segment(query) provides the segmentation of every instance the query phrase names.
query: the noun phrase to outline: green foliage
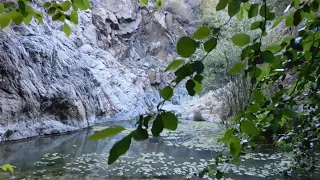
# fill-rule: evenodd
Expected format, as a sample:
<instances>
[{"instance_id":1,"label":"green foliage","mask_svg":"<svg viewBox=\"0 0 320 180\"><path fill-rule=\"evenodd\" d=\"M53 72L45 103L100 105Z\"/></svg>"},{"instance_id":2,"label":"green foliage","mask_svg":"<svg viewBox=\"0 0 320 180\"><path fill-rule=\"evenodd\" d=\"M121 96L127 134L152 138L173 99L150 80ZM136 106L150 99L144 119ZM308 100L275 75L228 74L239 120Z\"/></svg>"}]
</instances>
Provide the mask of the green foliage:
<instances>
[{"instance_id":1,"label":"green foliage","mask_svg":"<svg viewBox=\"0 0 320 180\"><path fill-rule=\"evenodd\" d=\"M72 30L71 29L70 27L66 22L62 27L63 30L67 36L70 36Z\"/></svg>"},{"instance_id":2,"label":"green foliage","mask_svg":"<svg viewBox=\"0 0 320 180\"><path fill-rule=\"evenodd\" d=\"M147 6L148 4L148 0L139 0L139 3L144 6Z\"/></svg>"},{"instance_id":3,"label":"green foliage","mask_svg":"<svg viewBox=\"0 0 320 180\"><path fill-rule=\"evenodd\" d=\"M1 14L0 17L0 27L3 28L4 28L9 25L10 21L11 21L11 17L9 13L3 13L5 14Z\"/></svg>"},{"instance_id":4,"label":"green foliage","mask_svg":"<svg viewBox=\"0 0 320 180\"><path fill-rule=\"evenodd\" d=\"M142 128L142 127L140 124L136 130L131 132L132 137L137 141L142 141L148 139L149 135L147 130Z\"/></svg>"},{"instance_id":5,"label":"green foliage","mask_svg":"<svg viewBox=\"0 0 320 180\"><path fill-rule=\"evenodd\" d=\"M243 62L238 62L229 70L229 74L234 75L238 74L245 68L246 64Z\"/></svg>"},{"instance_id":6,"label":"green foliage","mask_svg":"<svg viewBox=\"0 0 320 180\"><path fill-rule=\"evenodd\" d=\"M12 173L14 173L14 168L17 168L14 166L9 164L5 164L1 166L0 167L3 171L8 171Z\"/></svg>"},{"instance_id":7,"label":"green foliage","mask_svg":"<svg viewBox=\"0 0 320 180\"><path fill-rule=\"evenodd\" d=\"M107 128L98 132L95 133L88 138L88 140L96 140L110 137L116 135L126 129L120 126L114 126L116 127Z\"/></svg>"},{"instance_id":8,"label":"green foliage","mask_svg":"<svg viewBox=\"0 0 320 180\"><path fill-rule=\"evenodd\" d=\"M186 36L181 38L180 38L177 44L177 53L182 57L187 58L194 54L194 53L196 50L198 46L197 42L191 38Z\"/></svg>"},{"instance_id":9,"label":"green foliage","mask_svg":"<svg viewBox=\"0 0 320 180\"><path fill-rule=\"evenodd\" d=\"M232 137L228 139L227 144L230 150L231 154L234 158L237 158L240 154L241 148L240 139L238 137L234 136L232 136Z\"/></svg>"},{"instance_id":10,"label":"green foliage","mask_svg":"<svg viewBox=\"0 0 320 180\"><path fill-rule=\"evenodd\" d=\"M284 17L285 16L279 16L274 22L272 26L272 29L276 27L283 21Z\"/></svg>"},{"instance_id":11,"label":"green foliage","mask_svg":"<svg viewBox=\"0 0 320 180\"><path fill-rule=\"evenodd\" d=\"M178 125L178 121L177 117L172 113L170 112L166 112L161 114L161 120L162 118L164 128L171 130L176 130Z\"/></svg>"},{"instance_id":12,"label":"green foliage","mask_svg":"<svg viewBox=\"0 0 320 180\"><path fill-rule=\"evenodd\" d=\"M236 45L241 47L246 45L250 43L251 39L250 41L250 36L246 34L237 34L232 37L232 42Z\"/></svg>"},{"instance_id":13,"label":"green foliage","mask_svg":"<svg viewBox=\"0 0 320 180\"><path fill-rule=\"evenodd\" d=\"M161 8L163 4L162 0L156 0L156 5L159 10Z\"/></svg>"},{"instance_id":14,"label":"green foliage","mask_svg":"<svg viewBox=\"0 0 320 180\"><path fill-rule=\"evenodd\" d=\"M207 52L209 52L216 48L217 44L217 39L214 37L211 38L203 44L204 46L204 50Z\"/></svg>"},{"instance_id":15,"label":"green foliage","mask_svg":"<svg viewBox=\"0 0 320 180\"><path fill-rule=\"evenodd\" d=\"M228 13L230 17L231 17L235 15L239 12L240 8L241 1L239 0L229 0L228 9Z\"/></svg>"},{"instance_id":16,"label":"green foliage","mask_svg":"<svg viewBox=\"0 0 320 180\"><path fill-rule=\"evenodd\" d=\"M184 63L184 60L174 60L165 70L165 72L176 69Z\"/></svg>"},{"instance_id":17,"label":"green foliage","mask_svg":"<svg viewBox=\"0 0 320 180\"><path fill-rule=\"evenodd\" d=\"M229 0L220 0L217 6L216 7L217 12L218 11L222 10L226 8L229 2Z\"/></svg>"},{"instance_id":18,"label":"green foliage","mask_svg":"<svg viewBox=\"0 0 320 180\"><path fill-rule=\"evenodd\" d=\"M258 13L259 11L259 4L252 4L251 3L250 8L248 12L248 17L251 18L255 17Z\"/></svg>"},{"instance_id":19,"label":"green foliage","mask_svg":"<svg viewBox=\"0 0 320 180\"><path fill-rule=\"evenodd\" d=\"M43 5L44 8L46 8L46 13L51 16L53 21L59 21L63 22L62 29L68 37L71 33L71 29L67 22L68 21L78 25L78 9L82 10L86 10L90 8L89 0L74 0L70 1L66 0L60 3L56 2L45 2ZM12 22L18 25L22 23L22 22L27 25L31 22L34 17L39 23L43 23L43 19L41 14L33 9L29 4L33 1L25 0L18 0L17 3L13 2L4 3L0 3L0 26L2 29L8 26Z\"/></svg>"},{"instance_id":20,"label":"green foliage","mask_svg":"<svg viewBox=\"0 0 320 180\"><path fill-rule=\"evenodd\" d=\"M157 136L161 135L160 134L163 130L164 126L161 114L157 115L157 116L153 123L151 131L153 136L157 137Z\"/></svg>"},{"instance_id":21,"label":"green foliage","mask_svg":"<svg viewBox=\"0 0 320 180\"><path fill-rule=\"evenodd\" d=\"M160 93L162 98L165 100L170 100L172 98L173 94L173 89L170 87L169 86L165 87L163 90L162 89Z\"/></svg>"},{"instance_id":22,"label":"green foliage","mask_svg":"<svg viewBox=\"0 0 320 180\"><path fill-rule=\"evenodd\" d=\"M262 92L260 91L254 91L252 95L253 98L255 102L259 104L263 102L264 102L264 96Z\"/></svg>"},{"instance_id":23,"label":"green foliage","mask_svg":"<svg viewBox=\"0 0 320 180\"><path fill-rule=\"evenodd\" d=\"M200 27L195 31L193 35L194 39L201 40L208 37L209 36L211 31L210 30L208 27L204 26Z\"/></svg>"},{"instance_id":24,"label":"green foliage","mask_svg":"<svg viewBox=\"0 0 320 180\"><path fill-rule=\"evenodd\" d=\"M241 132L242 132L249 135L258 135L259 133L259 132L252 120L247 120L242 122L241 121L240 129L241 127Z\"/></svg>"},{"instance_id":25,"label":"green foliage","mask_svg":"<svg viewBox=\"0 0 320 180\"><path fill-rule=\"evenodd\" d=\"M108 163L109 165L115 162L120 156L125 154L128 150L129 149L131 144L132 134L128 134L130 135L126 136L121 140L115 143L113 147L111 148L110 153L108 160Z\"/></svg>"}]
</instances>

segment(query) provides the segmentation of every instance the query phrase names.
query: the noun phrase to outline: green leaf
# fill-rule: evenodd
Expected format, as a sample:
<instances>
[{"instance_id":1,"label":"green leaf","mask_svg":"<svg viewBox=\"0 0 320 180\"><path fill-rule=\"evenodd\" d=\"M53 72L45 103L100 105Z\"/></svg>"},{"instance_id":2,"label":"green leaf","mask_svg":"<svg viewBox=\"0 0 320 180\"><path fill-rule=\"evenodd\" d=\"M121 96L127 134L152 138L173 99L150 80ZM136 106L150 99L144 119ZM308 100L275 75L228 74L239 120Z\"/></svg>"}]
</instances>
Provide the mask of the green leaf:
<instances>
[{"instance_id":1,"label":"green leaf","mask_svg":"<svg viewBox=\"0 0 320 180\"><path fill-rule=\"evenodd\" d=\"M70 16L70 21L74 23L74 24L78 24L78 12L76 10L72 10Z\"/></svg>"},{"instance_id":2,"label":"green leaf","mask_svg":"<svg viewBox=\"0 0 320 180\"><path fill-rule=\"evenodd\" d=\"M254 77L257 78L261 75L262 71L259 67L256 67L250 71L249 74L250 77Z\"/></svg>"},{"instance_id":3,"label":"green leaf","mask_svg":"<svg viewBox=\"0 0 320 180\"><path fill-rule=\"evenodd\" d=\"M148 139L149 135L148 136L148 132L145 128L144 130L140 125L137 129L131 132L132 137L137 141L142 141Z\"/></svg>"},{"instance_id":4,"label":"green leaf","mask_svg":"<svg viewBox=\"0 0 320 180\"><path fill-rule=\"evenodd\" d=\"M318 12L319 6L319 2L317 0L313 0L311 4L310 5L311 10L314 12Z\"/></svg>"},{"instance_id":5,"label":"green leaf","mask_svg":"<svg viewBox=\"0 0 320 180\"><path fill-rule=\"evenodd\" d=\"M95 140L107 138L118 134L124 130L125 130L125 128L121 126L114 126L116 127L112 127L104 129L100 131L96 132L92 135L89 138L88 136L88 140Z\"/></svg>"},{"instance_id":6,"label":"green leaf","mask_svg":"<svg viewBox=\"0 0 320 180\"><path fill-rule=\"evenodd\" d=\"M225 142L229 141L229 139L233 136L234 130L233 128L229 128L226 132L225 130L224 137L218 139L218 142Z\"/></svg>"},{"instance_id":7,"label":"green leaf","mask_svg":"<svg viewBox=\"0 0 320 180\"><path fill-rule=\"evenodd\" d=\"M264 59L264 61L268 63L272 63L275 58L274 54L270 51L268 50L264 51L261 53L261 55Z\"/></svg>"},{"instance_id":8,"label":"green leaf","mask_svg":"<svg viewBox=\"0 0 320 180\"><path fill-rule=\"evenodd\" d=\"M14 173L14 168L17 168L14 166L9 164L5 164L1 166L0 166L3 171L7 171L8 170L12 173Z\"/></svg>"},{"instance_id":9,"label":"green leaf","mask_svg":"<svg viewBox=\"0 0 320 180\"><path fill-rule=\"evenodd\" d=\"M234 75L239 74L246 66L246 64L244 62L240 61L236 63L235 64L229 71L229 74Z\"/></svg>"},{"instance_id":10,"label":"green leaf","mask_svg":"<svg viewBox=\"0 0 320 180\"><path fill-rule=\"evenodd\" d=\"M194 80L200 83L202 83L202 80L205 78L201 75L197 74L196 76L195 74Z\"/></svg>"},{"instance_id":11,"label":"green leaf","mask_svg":"<svg viewBox=\"0 0 320 180\"><path fill-rule=\"evenodd\" d=\"M4 7L5 5L5 8L10 8L15 6L16 4L13 2L7 2L9 3L5 3Z\"/></svg>"},{"instance_id":12,"label":"green leaf","mask_svg":"<svg viewBox=\"0 0 320 180\"><path fill-rule=\"evenodd\" d=\"M153 135L154 136L156 137L160 135L160 134L163 130L164 126L164 124L162 120L162 116L159 114L154 121L152 127L151 131Z\"/></svg>"},{"instance_id":13,"label":"green leaf","mask_svg":"<svg viewBox=\"0 0 320 180\"><path fill-rule=\"evenodd\" d=\"M216 48L217 44L217 39L213 37L211 38L203 44L204 46L204 50L208 53L212 50Z\"/></svg>"},{"instance_id":14,"label":"green leaf","mask_svg":"<svg viewBox=\"0 0 320 180\"><path fill-rule=\"evenodd\" d=\"M203 89L203 88L202 84L197 81L194 81L195 85L194 90L197 94L201 94Z\"/></svg>"},{"instance_id":15,"label":"green leaf","mask_svg":"<svg viewBox=\"0 0 320 180\"><path fill-rule=\"evenodd\" d=\"M62 27L62 28L64 32L67 36L71 36L70 35L72 31L70 27L66 22Z\"/></svg>"},{"instance_id":16,"label":"green leaf","mask_svg":"<svg viewBox=\"0 0 320 180\"><path fill-rule=\"evenodd\" d=\"M243 8L247 11L249 11L251 6L252 5L248 2L244 3L243 4Z\"/></svg>"},{"instance_id":17,"label":"green leaf","mask_svg":"<svg viewBox=\"0 0 320 180\"><path fill-rule=\"evenodd\" d=\"M139 0L140 4L144 6L148 6L148 0Z\"/></svg>"},{"instance_id":18,"label":"green leaf","mask_svg":"<svg viewBox=\"0 0 320 180\"><path fill-rule=\"evenodd\" d=\"M211 175L215 174L216 172L217 171L213 169L211 170L210 170L208 174Z\"/></svg>"},{"instance_id":19,"label":"green leaf","mask_svg":"<svg viewBox=\"0 0 320 180\"><path fill-rule=\"evenodd\" d=\"M174 60L165 70L165 72L176 69L185 62L183 61L185 60Z\"/></svg>"},{"instance_id":20,"label":"green leaf","mask_svg":"<svg viewBox=\"0 0 320 180\"><path fill-rule=\"evenodd\" d=\"M189 79L186 84L186 88L188 92L188 93L190 96L194 96L195 94L195 89L194 91L195 86L195 82L194 81Z\"/></svg>"},{"instance_id":21,"label":"green leaf","mask_svg":"<svg viewBox=\"0 0 320 180\"><path fill-rule=\"evenodd\" d=\"M228 9L228 15L231 17L235 15L239 12L240 8L241 2L240 0L229 0Z\"/></svg>"},{"instance_id":22,"label":"green leaf","mask_svg":"<svg viewBox=\"0 0 320 180\"><path fill-rule=\"evenodd\" d=\"M61 5L61 6L63 10L64 11L68 11L69 10L71 6L71 2L69 1L64 1Z\"/></svg>"},{"instance_id":23,"label":"green leaf","mask_svg":"<svg viewBox=\"0 0 320 180\"><path fill-rule=\"evenodd\" d=\"M240 127L242 132L249 135L258 135L259 133L259 131L253 122L249 120L245 120L247 121L242 121Z\"/></svg>"},{"instance_id":24,"label":"green leaf","mask_svg":"<svg viewBox=\"0 0 320 180\"><path fill-rule=\"evenodd\" d=\"M275 14L272 12L270 10L268 6L262 5L260 9L260 16L266 18L266 20L273 20L275 18Z\"/></svg>"},{"instance_id":25,"label":"green leaf","mask_svg":"<svg viewBox=\"0 0 320 180\"><path fill-rule=\"evenodd\" d=\"M50 7L47 12L47 14L50 14L48 15L53 14L56 12L56 7Z\"/></svg>"},{"instance_id":26,"label":"green leaf","mask_svg":"<svg viewBox=\"0 0 320 180\"><path fill-rule=\"evenodd\" d=\"M143 120L143 125L144 125L146 129L148 129L149 123L149 122L152 117L153 116L150 115L146 116Z\"/></svg>"},{"instance_id":27,"label":"green leaf","mask_svg":"<svg viewBox=\"0 0 320 180\"><path fill-rule=\"evenodd\" d=\"M219 170L217 170L216 177L218 179L222 179L222 178L224 175L224 173Z\"/></svg>"},{"instance_id":28,"label":"green leaf","mask_svg":"<svg viewBox=\"0 0 320 180\"><path fill-rule=\"evenodd\" d=\"M170 100L172 98L173 94L173 89L169 86L165 87L164 89L162 89L160 93L162 98L165 100Z\"/></svg>"},{"instance_id":29,"label":"green leaf","mask_svg":"<svg viewBox=\"0 0 320 180\"><path fill-rule=\"evenodd\" d=\"M45 2L44 4L44 8L48 8L51 7L51 3L49 2Z\"/></svg>"},{"instance_id":30,"label":"green leaf","mask_svg":"<svg viewBox=\"0 0 320 180\"><path fill-rule=\"evenodd\" d=\"M299 8L300 0L293 0L292 2L294 7L297 9ZM314 0L316 1L318 0Z\"/></svg>"},{"instance_id":31,"label":"green leaf","mask_svg":"<svg viewBox=\"0 0 320 180\"><path fill-rule=\"evenodd\" d=\"M228 144L228 146L232 156L235 158L239 156L241 149L240 139L238 137L234 136L233 137L229 139Z\"/></svg>"},{"instance_id":32,"label":"green leaf","mask_svg":"<svg viewBox=\"0 0 320 180\"><path fill-rule=\"evenodd\" d=\"M161 116L163 123L164 128L171 130L176 130L178 125L178 118L175 116L176 115L170 112L164 112L166 113L162 113Z\"/></svg>"},{"instance_id":33,"label":"green leaf","mask_svg":"<svg viewBox=\"0 0 320 180\"><path fill-rule=\"evenodd\" d=\"M241 60L243 60L250 56L250 54L252 50L252 46L249 46L245 47L242 51L241 56Z\"/></svg>"},{"instance_id":34,"label":"green leaf","mask_svg":"<svg viewBox=\"0 0 320 180\"><path fill-rule=\"evenodd\" d=\"M0 15L0 26L2 29L9 25L9 24L11 21L11 15L8 13L4 13Z\"/></svg>"},{"instance_id":35,"label":"green leaf","mask_svg":"<svg viewBox=\"0 0 320 180\"><path fill-rule=\"evenodd\" d=\"M196 49L198 46L197 42L191 38L186 36L185 36L181 38L180 38L177 44L177 51L178 55L180 55L182 57L187 58L191 56L196 50Z\"/></svg>"},{"instance_id":36,"label":"green leaf","mask_svg":"<svg viewBox=\"0 0 320 180\"><path fill-rule=\"evenodd\" d=\"M258 13L259 11L259 4L252 4L250 7L249 11L248 12L248 17L251 18L255 17Z\"/></svg>"},{"instance_id":37,"label":"green leaf","mask_svg":"<svg viewBox=\"0 0 320 180\"><path fill-rule=\"evenodd\" d=\"M218 11L222 10L226 8L229 2L229 0L220 0L216 7L216 11Z\"/></svg>"},{"instance_id":38,"label":"green leaf","mask_svg":"<svg viewBox=\"0 0 320 180\"><path fill-rule=\"evenodd\" d=\"M88 0L74 0L75 3L78 8L82 10L87 10L87 9L91 7L89 6L88 8L88 3L89 5Z\"/></svg>"},{"instance_id":39,"label":"green leaf","mask_svg":"<svg viewBox=\"0 0 320 180\"><path fill-rule=\"evenodd\" d=\"M184 78L192 74L193 72L193 71L190 64L188 63L184 65L178 69L175 73L176 76L179 77Z\"/></svg>"},{"instance_id":40,"label":"green leaf","mask_svg":"<svg viewBox=\"0 0 320 180\"><path fill-rule=\"evenodd\" d=\"M56 21L60 19L63 15L64 14L58 13L56 14L52 17L53 22L54 21Z\"/></svg>"},{"instance_id":41,"label":"green leaf","mask_svg":"<svg viewBox=\"0 0 320 180\"><path fill-rule=\"evenodd\" d=\"M2 13L6 11L8 9L3 5L5 4L1 4L0 2L0 13Z\"/></svg>"},{"instance_id":42,"label":"green leaf","mask_svg":"<svg viewBox=\"0 0 320 180\"><path fill-rule=\"evenodd\" d=\"M200 27L195 31L193 35L194 39L200 40L206 38L210 35L211 31L210 30L207 26L202 26Z\"/></svg>"},{"instance_id":43,"label":"green leaf","mask_svg":"<svg viewBox=\"0 0 320 180\"><path fill-rule=\"evenodd\" d=\"M32 19L32 15L28 14L23 20L23 21L25 25L29 25Z\"/></svg>"},{"instance_id":44,"label":"green leaf","mask_svg":"<svg viewBox=\"0 0 320 180\"><path fill-rule=\"evenodd\" d=\"M156 5L159 10L161 8L163 4L162 0L156 0Z\"/></svg>"},{"instance_id":45,"label":"green leaf","mask_svg":"<svg viewBox=\"0 0 320 180\"><path fill-rule=\"evenodd\" d=\"M87 9L91 8L90 7L90 5L89 0L82 0Z\"/></svg>"},{"instance_id":46,"label":"green leaf","mask_svg":"<svg viewBox=\"0 0 320 180\"><path fill-rule=\"evenodd\" d=\"M23 0L19 0L18 3L19 10L23 12L24 10L25 12L25 2Z\"/></svg>"},{"instance_id":47,"label":"green leaf","mask_svg":"<svg viewBox=\"0 0 320 180\"><path fill-rule=\"evenodd\" d=\"M259 105L257 104L250 104L252 105L248 105L247 110L252 113L256 113L257 112L261 109Z\"/></svg>"},{"instance_id":48,"label":"green leaf","mask_svg":"<svg viewBox=\"0 0 320 180\"><path fill-rule=\"evenodd\" d=\"M237 16L238 21L242 21L243 20L243 16L244 10L241 6L240 9L238 13L236 14Z\"/></svg>"},{"instance_id":49,"label":"green leaf","mask_svg":"<svg viewBox=\"0 0 320 180\"><path fill-rule=\"evenodd\" d=\"M32 7L27 5L25 7L26 10L25 11L30 14L33 15L34 13L34 11Z\"/></svg>"},{"instance_id":50,"label":"green leaf","mask_svg":"<svg viewBox=\"0 0 320 180\"><path fill-rule=\"evenodd\" d=\"M294 24L294 12L291 12L291 13L286 19L285 23L286 27L292 27Z\"/></svg>"},{"instance_id":51,"label":"green leaf","mask_svg":"<svg viewBox=\"0 0 320 180\"><path fill-rule=\"evenodd\" d=\"M129 135L125 137L121 140L114 144L114 145L111 149L109 155L108 161L108 165L113 164L120 156L125 154L128 150L130 148L132 135L130 133Z\"/></svg>"},{"instance_id":52,"label":"green leaf","mask_svg":"<svg viewBox=\"0 0 320 180\"><path fill-rule=\"evenodd\" d=\"M294 112L292 110L288 109L284 109L281 111L283 115L284 116L289 119L292 119L294 115Z\"/></svg>"},{"instance_id":53,"label":"green leaf","mask_svg":"<svg viewBox=\"0 0 320 180\"><path fill-rule=\"evenodd\" d=\"M41 14L39 12L35 12L33 16L41 23L43 23L43 19Z\"/></svg>"},{"instance_id":54,"label":"green leaf","mask_svg":"<svg viewBox=\"0 0 320 180\"><path fill-rule=\"evenodd\" d=\"M279 16L274 22L271 28L272 29L273 29L279 25L281 21L282 22L284 18L284 16Z\"/></svg>"},{"instance_id":55,"label":"green leaf","mask_svg":"<svg viewBox=\"0 0 320 180\"><path fill-rule=\"evenodd\" d=\"M260 21L256 22L255 22L251 24L250 30L254 30L259 28L261 23Z\"/></svg>"},{"instance_id":56,"label":"green leaf","mask_svg":"<svg viewBox=\"0 0 320 180\"><path fill-rule=\"evenodd\" d=\"M279 45L277 44L274 44L270 45L265 49L275 53L281 51L282 49L283 48Z\"/></svg>"},{"instance_id":57,"label":"green leaf","mask_svg":"<svg viewBox=\"0 0 320 180\"><path fill-rule=\"evenodd\" d=\"M251 39L249 35L242 33L241 34L237 34L232 37L232 42L236 45L242 47L250 43Z\"/></svg>"},{"instance_id":58,"label":"green leaf","mask_svg":"<svg viewBox=\"0 0 320 180\"><path fill-rule=\"evenodd\" d=\"M204 70L204 66L202 62L200 61L196 61L192 63L191 66L192 70L195 72L197 72L197 74L201 74Z\"/></svg>"},{"instance_id":59,"label":"green leaf","mask_svg":"<svg viewBox=\"0 0 320 180\"><path fill-rule=\"evenodd\" d=\"M15 10L12 10L10 14L11 16L12 21L16 24L21 24L22 23L24 18L22 14L19 12Z\"/></svg>"},{"instance_id":60,"label":"green leaf","mask_svg":"<svg viewBox=\"0 0 320 180\"><path fill-rule=\"evenodd\" d=\"M253 93L253 97L256 103L260 104L260 103L264 102L264 96L262 92L260 91L254 91Z\"/></svg>"},{"instance_id":61,"label":"green leaf","mask_svg":"<svg viewBox=\"0 0 320 180\"><path fill-rule=\"evenodd\" d=\"M297 10L294 14L293 19L294 17L293 24L294 26L298 26L301 22L303 18L302 16L302 12L299 10Z\"/></svg>"}]
</instances>

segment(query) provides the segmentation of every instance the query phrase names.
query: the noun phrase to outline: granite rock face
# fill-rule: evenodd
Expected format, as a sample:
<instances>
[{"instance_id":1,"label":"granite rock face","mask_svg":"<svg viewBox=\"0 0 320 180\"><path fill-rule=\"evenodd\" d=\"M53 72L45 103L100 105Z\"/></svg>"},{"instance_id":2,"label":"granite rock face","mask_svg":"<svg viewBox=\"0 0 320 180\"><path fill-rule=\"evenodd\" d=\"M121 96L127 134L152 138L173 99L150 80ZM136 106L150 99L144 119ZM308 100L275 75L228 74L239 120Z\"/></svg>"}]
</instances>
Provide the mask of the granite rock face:
<instances>
[{"instance_id":1,"label":"granite rock face","mask_svg":"<svg viewBox=\"0 0 320 180\"><path fill-rule=\"evenodd\" d=\"M140 7L138 3L133 3L129 0L91 0L91 10L79 12L79 24L72 27L72 33L69 38L61 31L61 23L51 21L42 8L43 1L33 5L35 9L41 11L44 16L44 23L40 24L33 19L29 26L11 24L10 26L0 31L0 141L13 140L40 135L67 132L90 126L100 121L131 119L153 108L161 100L157 92L172 76L162 73L165 67L175 56L175 44L178 38L194 31L196 23L192 8L200 6L196 3L185 3L172 6L178 2L174 0L166 1L162 10L156 10L155 5L151 2L148 8ZM182 94L186 92L181 88L181 95L175 99L176 103L184 99Z\"/></svg>"}]
</instances>

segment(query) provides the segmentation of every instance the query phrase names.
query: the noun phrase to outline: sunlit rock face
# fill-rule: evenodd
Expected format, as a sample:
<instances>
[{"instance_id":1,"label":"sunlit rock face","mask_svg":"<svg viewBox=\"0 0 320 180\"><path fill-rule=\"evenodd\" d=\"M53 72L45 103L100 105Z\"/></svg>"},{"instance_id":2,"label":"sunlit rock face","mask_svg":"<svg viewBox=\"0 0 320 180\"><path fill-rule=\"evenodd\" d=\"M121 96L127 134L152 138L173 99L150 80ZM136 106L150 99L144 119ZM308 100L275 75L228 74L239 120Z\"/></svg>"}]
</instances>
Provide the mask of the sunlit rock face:
<instances>
[{"instance_id":1,"label":"sunlit rock face","mask_svg":"<svg viewBox=\"0 0 320 180\"><path fill-rule=\"evenodd\" d=\"M91 0L91 10L79 12L79 24L72 27L72 34L68 38L61 30L61 23L51 21L42 8L43 1L38 1L32 6L37 10L41 11L44 17L44 23L40 24L33 19L29 26L19 25L12 25L0 31L0 141L19 139L39 135L66 132L89 126L98 121L131 119L151 109L160 101L157 88L163 88L172 75L162 73L166 65L176 57L175 50L175 45L178 38L191 33L196 27L194 8L199 8L199 4L172 0L166 2L161 10L156 9L153 1L151 1L148 9L128 0ZM186 97L181 95L174 100L178 103ZM177 92L185 94L185 90L181 88Z\"/></svg>"}]
</instances>

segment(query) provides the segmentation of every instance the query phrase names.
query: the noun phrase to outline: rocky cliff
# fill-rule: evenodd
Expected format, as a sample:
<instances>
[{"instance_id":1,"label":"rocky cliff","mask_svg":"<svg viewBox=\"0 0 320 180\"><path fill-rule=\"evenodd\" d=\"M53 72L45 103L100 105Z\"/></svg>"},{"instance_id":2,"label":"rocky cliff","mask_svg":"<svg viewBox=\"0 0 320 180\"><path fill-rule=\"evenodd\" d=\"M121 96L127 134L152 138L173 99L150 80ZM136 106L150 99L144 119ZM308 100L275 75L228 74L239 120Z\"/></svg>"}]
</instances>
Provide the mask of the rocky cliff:
<instances>
[{"instance_id":1,"label":"rocky cliff","mask_svg":"<svg viewBox=\"0 0 320 180\"><path fill-rule=\"evenodd\" d=\"M34 19L29 26L12 24L0 32L0 141L11 140L46 134L66 132L90 126L97 121L118 120L130 119L152 108L160 99L157 88L165 83L170 76L162 73L163 69L175 56L175 44L178 38L193 31L195 26L195 12L199 10L199 2L193 1L167 0L161 10L157 10L151 0L149 7L142 7L130 0L91 0L91 10L79 12L79 24L72 27L72 33L69 38L61 31L61 23L51 21L42 8L44 1L38 1L32 6L44 14L44 23L40 24ZM179 101L180 97L176 97L174 101Z\"/></svg>"}]
</instances>

